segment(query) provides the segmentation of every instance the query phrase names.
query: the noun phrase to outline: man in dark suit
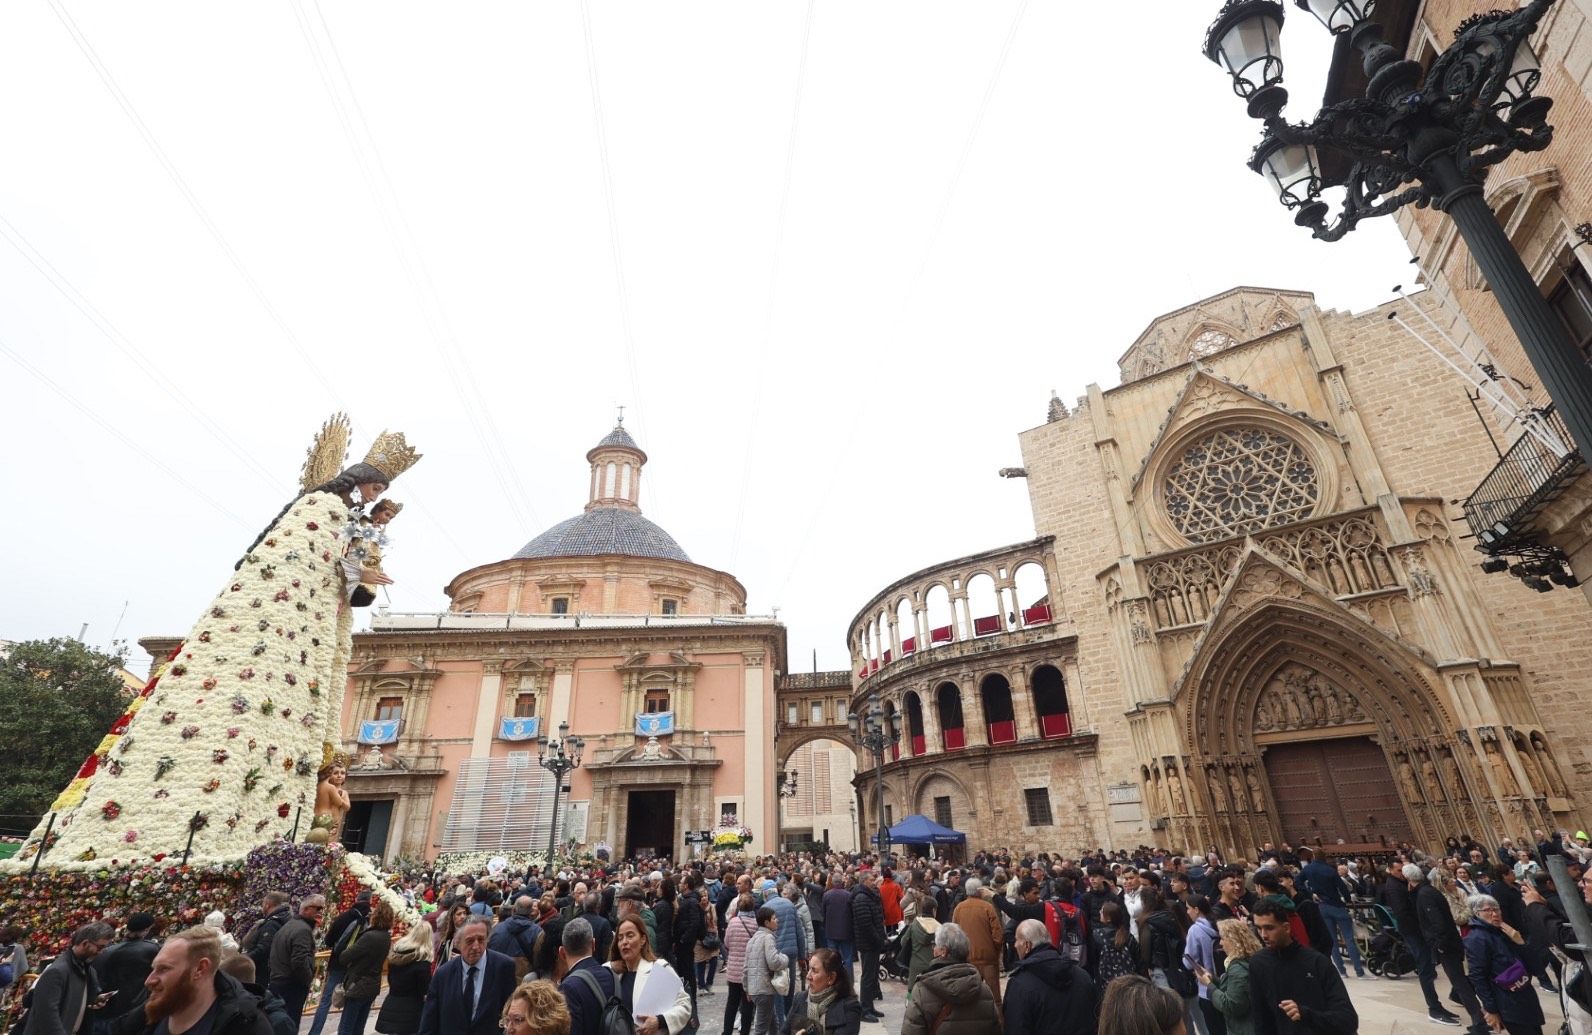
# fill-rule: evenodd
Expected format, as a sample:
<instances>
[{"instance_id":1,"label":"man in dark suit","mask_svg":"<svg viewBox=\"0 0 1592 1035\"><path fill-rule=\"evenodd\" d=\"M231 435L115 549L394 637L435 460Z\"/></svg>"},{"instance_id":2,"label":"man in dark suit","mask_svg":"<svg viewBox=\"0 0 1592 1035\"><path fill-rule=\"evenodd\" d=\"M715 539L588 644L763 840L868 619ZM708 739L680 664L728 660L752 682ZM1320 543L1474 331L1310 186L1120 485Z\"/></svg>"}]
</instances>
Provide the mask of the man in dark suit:
<instances>
[{"instance_id":1,"label":"man in dark suit","mask_svg":"<svg viewBox=\"0 0 1592 1035\"><path fill-rule=\"evenodd\" d=\"M598 963L592 956L594 938L591 924L583 916L569 921L564 927L558 957L558 969L564 976L559 987L565 998L571 1017L570 1035L599 1035L599 1024L604 1004L615 991L613 972ZM601 998L594 994L586 978L579 975L590 973L604 993Z\"/></svg>"},{"instance_id":2,"label":"man in dark suit","mask_svg":"<svg viewBox=\"0 0 1592 1035\"><path fill-rule=\"evenodd\" d=\"M460 928L458 935L458 953L436 971L426 996L419 1028L420 1035L497 1035L502 1010L515 985L514 961L504 954L487 950L490 923L485 917L473 917Z\"/></svg>"}]
</instances>

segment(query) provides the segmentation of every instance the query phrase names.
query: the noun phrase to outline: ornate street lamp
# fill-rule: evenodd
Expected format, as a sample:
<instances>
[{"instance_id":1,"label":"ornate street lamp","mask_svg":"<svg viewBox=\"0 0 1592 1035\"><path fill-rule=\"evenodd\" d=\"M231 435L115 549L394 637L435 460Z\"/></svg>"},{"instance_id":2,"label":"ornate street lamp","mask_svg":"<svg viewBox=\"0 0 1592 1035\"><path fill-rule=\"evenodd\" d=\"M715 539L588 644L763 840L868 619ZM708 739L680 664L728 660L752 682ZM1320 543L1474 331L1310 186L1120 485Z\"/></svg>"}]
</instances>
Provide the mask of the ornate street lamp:
<instances>
[{"instance_id":1,"label":"ornate street lamp","mask_svg":"<svg viewBox=\"0 0 1592 1035\"><path fill-rule=\"evenodd\" d=\"M794 797L797 792L798 786L798 772L794 769L787 772L784 780L780 783L778 793L781 798L789 798Z\"/></svg>"},{"instance_id":2,"label":"ornate street lamp","mask_svg":"<svg viewBox=\"0 0 1592 1035\"><path fill-rule=\"evenodd\" d=\"M1527 40L1555 0L1533 0L1518 9L1474 15L1459 26L1453 43L1425 70L1384 42L1382 27L1371 20L1377 0L1294 0L1335 35L1344 34L1361 55L1368 82L1365 95L1325 107L1307 124L1288 123L1280 114L1288 99L1282 81L1280 38L1284 9L1277 0L1228 0L1207 34L1204 53L1231 75L1235 91L1247 100L1249 115L1264 122L1264 136L1248 164L1267 181L1298 223L1326 242L1339 240L1365 218L1389 214L1409 204L1435 207L1453 220L1584 457L1592 455L1592 372L1530 275L1482 196L1486 170L1515 153L1540 151L1551 143L1552 129L1545 120L1553 101L1533 94L1540 81L1539 63ZM1345 188L1337 216L1321 194L1329 187ZM1321 157L1331 156L1324 175Z\"/></svg>"},{"instance_id":3,"label":"ornate street lamp","mask_svg":"<svg viewBox=\"0 0 1592 1035\"><path fill-rule=\"evenodd\" d=\"M881 859L886 858L890 851L890 836L884 813L884 796L882 776L883 757L886 751L896 740L898 734L885 723L883 709L875 694L869 694L867 711L861 716L851 712L847 717L851 737L856 744L873 754L875 762L876 792L879 850Z\"/></svg>"},{"instance_id":4,"label":"ornate street lamp","mask_svg":"<svg viewBox=\"0 0 1592 1035\"><path fill-rule=\"evenodd\" d=\"M569 723L564 721L559 724L559 739L550 741L545 735L538 737L538 764L554 774L555 782L546 866L548 873L553 872L553 862L559 826L559 808L560 796L566 774L580 766L584 742L583 738L569 736Z\"/></svg>"}]
</instances>

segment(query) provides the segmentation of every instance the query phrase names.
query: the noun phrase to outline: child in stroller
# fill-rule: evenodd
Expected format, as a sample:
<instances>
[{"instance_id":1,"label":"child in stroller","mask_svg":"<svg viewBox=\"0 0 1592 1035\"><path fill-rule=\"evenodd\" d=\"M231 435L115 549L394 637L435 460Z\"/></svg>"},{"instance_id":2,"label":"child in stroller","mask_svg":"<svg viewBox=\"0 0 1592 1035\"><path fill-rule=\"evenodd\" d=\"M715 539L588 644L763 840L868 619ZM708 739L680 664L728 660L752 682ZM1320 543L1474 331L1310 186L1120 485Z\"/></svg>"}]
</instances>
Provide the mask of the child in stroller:
<instances>
[{"instance_id":1,"label":"child in stroller","mask_svg":"<svg viewBox=\"0 0 1592 1035\"><path fill-rule=\"evenodd\" d=\"M1386 907L1378 903L1362 907L1352 907L1356 919L1366 932L1366 938L1361 950L1367 967L1371 973L1387 978L1397 978L1415 970L1415 960L1397 931L1396 921Z\"/></svg>"}]
</instances>

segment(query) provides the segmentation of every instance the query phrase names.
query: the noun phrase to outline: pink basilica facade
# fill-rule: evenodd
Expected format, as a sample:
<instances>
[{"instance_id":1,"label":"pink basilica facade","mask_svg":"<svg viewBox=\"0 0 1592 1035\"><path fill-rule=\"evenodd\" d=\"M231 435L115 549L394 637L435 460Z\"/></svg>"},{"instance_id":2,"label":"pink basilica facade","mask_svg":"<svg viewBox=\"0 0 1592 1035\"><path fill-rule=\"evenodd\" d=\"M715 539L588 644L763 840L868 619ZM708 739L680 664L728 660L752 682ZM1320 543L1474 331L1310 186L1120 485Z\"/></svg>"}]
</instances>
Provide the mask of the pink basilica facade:
<instances>
[{"instance_id":1,"label":"pink basilica facade","mask_svg":"<svg viewBox=\"0 0 1592 1035\"><path fill-rule=\"evenodd\" d=\"M745 614L746 589L732 575L695 563L667 532L643 516L638 502L646 455L620 425L588 452L588 501L581 513L548 529L511 556L463 571L446 586L449 608L436 614L374 614L370 630L356 635L342 724L353 808L345 825L345 844L386 857L428 858L449 851L546 851L553 814L553 776L537 763L538 735L557 739L562 726L585 741L581 765L567 777L560 799L558 841L591 850L605 845L618 856L652 853L688 858L685 832L712 828L726 812L753 831L755 846L776 844L778 819L774 740L776 675L785 668L785 629L773 619Z\"/></svg>"}]
</instances>

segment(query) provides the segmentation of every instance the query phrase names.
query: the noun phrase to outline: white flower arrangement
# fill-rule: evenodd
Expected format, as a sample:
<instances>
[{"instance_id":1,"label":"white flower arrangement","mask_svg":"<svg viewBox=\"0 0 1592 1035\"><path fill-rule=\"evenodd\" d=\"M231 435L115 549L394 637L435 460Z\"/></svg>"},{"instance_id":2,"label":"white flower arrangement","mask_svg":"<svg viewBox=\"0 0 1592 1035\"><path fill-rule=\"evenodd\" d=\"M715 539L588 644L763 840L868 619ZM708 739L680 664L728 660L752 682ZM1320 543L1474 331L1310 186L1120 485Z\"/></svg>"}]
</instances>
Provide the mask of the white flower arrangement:
<instances>
[{"instance_id":1,"label":"white flower arrangement","mask_svg":"<svg viewBox=\"0 0 1592 1035\"><path fill-rule=\"evenodd\" d=\"M323 742L335 742L353 623L341 576L342 531L349 512L337 495L316 492L299 498L246 557L199 619L147 697L140 697L122 734L107 736L97 751L98 768L77 781L57 800L46 863L54 869L98 869L112 862L180 861L192 836L190 865L212 865L241 860L256 846L292 833L296 815L300 835L310 830ZM43 837L43 820L28 841Z\"/></svg>"},{"instance_id":2,"label":"white flower arrangement","mask_svg":"<svg viewBox=\"0 0 1592 1035\"><path fill-rule=\"evenodd\" d=\"M487 872L489 864L495 859L501 858L507 862L506 872L523 872L531 866L539 868L545 865L546 855L542 852L488 850L484 851L463 851L445 852L438 855L434 862L436 872L440 873L461 875L465 874L478 875Z\"/></svg>"},{"instance_id":3,"label":"white flower arrangement","mask_svg":"<svg viewBox=\"0 0 1592 1035\"><path fill-rule=\"evenodd\" d=\"M389 885L386 878L369 858L359 853L351 853L344 858L344 865L355 879L362 885L370 889L373 897L387 904L397 919L408 927L423 922L423 916Z\"/></svg>"}]
</instances>

